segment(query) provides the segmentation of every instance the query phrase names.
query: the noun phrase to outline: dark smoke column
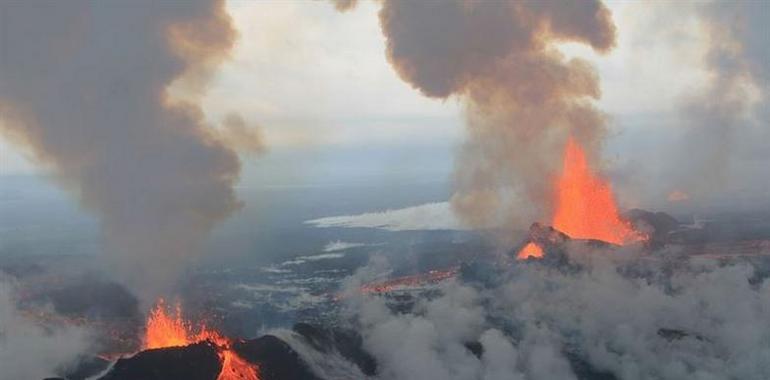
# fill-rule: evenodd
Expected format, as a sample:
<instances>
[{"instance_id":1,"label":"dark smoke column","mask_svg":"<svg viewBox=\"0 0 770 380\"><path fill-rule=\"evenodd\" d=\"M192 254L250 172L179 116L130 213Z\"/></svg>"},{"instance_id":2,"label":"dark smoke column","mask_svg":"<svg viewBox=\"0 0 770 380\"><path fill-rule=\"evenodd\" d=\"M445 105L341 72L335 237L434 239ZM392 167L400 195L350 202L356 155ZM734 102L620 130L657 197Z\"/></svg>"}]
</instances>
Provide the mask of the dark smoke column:
<instances>
[{"instance_id":1,"label":"dark smoke column","mask_svg":"<svg viewBox=\"0 0 770 380\"><path fill-rule=\"evenodd\" d=\"M202 110L194 101L174 101L167 92L173 82L200 95L213 68L225 58L236 37L222 1L5 1L0 4L0 132L26 147L39 163L51 169L61 184L77 195L83 205L100 216L105 242L104 251L109 267L146 300L169 287L215 224L240 207L233 190L240 166L237 154L204 122Z\"/></svg>"},{"instance_id":2,"label":"dark smoke column","mask_svg":"<svg viewBox=\"0 0 770 380\"><path fill-rule=\"evenodd\" d=\"M615 30L610 13L599 0L561 1L538 0L496 1L454 0L432 1L385 0L382 4L380 19L382 30L387 40L387 58L401 78L427 96L441 99L456 96L466 105L468 139L456 162L456 193L453 199L454 208L470 224L476 226L513 226L550 216L553 181L568 134L574 135L587 150L591 159L596 160L605 128L605 116L593 107L592 100L600 98L597 74L588 63L577 59L567 60L556 49L555 44L562 42L582 42L603 53L614 46ZM346 10L356 2L336 1L337 9Z\"/></svg>"}]
</instances>

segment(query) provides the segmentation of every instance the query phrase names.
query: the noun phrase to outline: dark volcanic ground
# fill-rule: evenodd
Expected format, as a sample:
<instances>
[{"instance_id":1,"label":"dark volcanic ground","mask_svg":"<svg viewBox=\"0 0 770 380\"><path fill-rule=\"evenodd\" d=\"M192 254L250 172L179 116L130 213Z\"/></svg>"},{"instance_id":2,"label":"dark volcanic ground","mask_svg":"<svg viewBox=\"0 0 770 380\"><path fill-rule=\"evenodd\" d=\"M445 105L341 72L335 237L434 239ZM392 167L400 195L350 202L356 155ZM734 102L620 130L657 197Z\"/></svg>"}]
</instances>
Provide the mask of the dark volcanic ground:
<instances>
[{"instance_id":1,"label":"dark volcanic ground","mask_svg":"<svg viewBox=\"0 0 770 380\"><path fill-rule=\"evenodd\" d=\"M177 288L188 320L205 321L229 336L246 340L240 350L262 361L276 360L296 369L297 353L284 343L303 338L303 344L294 343L292 347L325 352L312 344L313 339L321 339L320 347L334 346L333 352L348 350L354 358L339 359L344 362L364 360L355 366L361 370L369 364L360 356L369 354L355 348L355 335L337 343L327 334L340 323L340 288L346 279L377 256L388 260L389 268L373 277L377 281L467 265L465 269L487 277L483 263L497 261L517 247L494 247L483 233L453 230L391 231L373 228L318 228L303 222L314 218L417 205L447 199L442 186L428 184L412 194L383 196L372 206L373 195L388 193L387 189L360 188L347 193L334 189L283 189L269 192L253 210L248 208L217 231L209 246L211 253L185 272ZM14 283L15 299L24 315L44 326L81 325L97 333L93 353L112 355L136 351L144 317L143 306L124 288L99 271L94 259L98 252L98 235L95 222L50 193L32 197L7 192L0 205L4 216L0 222L0 269L5 279ZM653 249L665 255L650 256L656 261L667 255L694 257L719 263L748 262L754 269L753 283L759 283L770 274L770 212L690 214L671 216L632 210L631 216L655 228ZM432 285L397 288L387 297L406 311L414 305L413 299L431 294ZM572 354L570 361L573 371L586 374L583 379L613 379ZM672 342L686 338L689 333L674 329L661 329L657 335ZM87 357L77 370L85 373L105 367L106 362ZM46 212L26 214L19 211L30 207L31 198ZM468 342L467 348L479 358L483 353L479 342ZM286 378L284 366L277 366L274 378ZM210 355L205 345L188 355ZM525 241L528 232L520 230L512 240ZM84 377L70 372L70 380ZM284 331L276 335L263 335L267 332Z\"/></svg>"}]
</instances>

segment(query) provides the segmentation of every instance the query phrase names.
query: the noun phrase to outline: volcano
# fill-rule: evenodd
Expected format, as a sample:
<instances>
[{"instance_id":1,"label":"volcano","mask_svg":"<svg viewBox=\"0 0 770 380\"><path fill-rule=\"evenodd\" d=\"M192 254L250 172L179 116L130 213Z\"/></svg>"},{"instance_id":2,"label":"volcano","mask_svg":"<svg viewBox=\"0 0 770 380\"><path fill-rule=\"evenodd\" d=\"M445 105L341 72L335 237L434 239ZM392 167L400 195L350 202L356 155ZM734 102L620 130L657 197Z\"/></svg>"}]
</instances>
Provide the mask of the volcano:
<instances>
[{"instance_id":1,"label":"volcano","mask_svg":"<svg viewBox=\"0 0 770 380\"><path fill-rule=\"evenodd\" d=\"M554 182L553 196L555 208L551 223L554 228L572 238L597 240L618 245L647 239L645 235L635 230L630 222L622 218L609 182L597 174L590 165L583 147L571 136L567 141L563 154L561 174ZM525 244L516 256L518 260L543 258L543 248L531 240Z\"/></svg>"},{"instance_id":2,"label":"volcano","mask_svg":"<svg viewBox=\"0 0 770 380\"><path fill-rule=\"evenodd\" d=\"M552 222L553 226L573 238L586 239L596 239L615 244L621 244L642 239L644 236L635 231L627 221L622 220L610 183L599 176L590 166L583 148L573 138L569 138L565 147L563 158L562 172L555 185L555 211Z\"/></svg>"},{"instance_id":3,"label":"volcano","mask_svg":"<svg viewBox=\"0 0 770 380\"><path fill-rule=\"evenodd\" d=\"M170 306L160 298L147 317L142 349L137 353L119 358L98 380L163 380L178 379L203 380L321 380L308 363L287 341L293 339L269 334L250 340L228 338L202 323L196 325L184 319L180 302ZM355 331L336 328L326 328L298 322L290 333L310 350L323 354L338 355L351 365L360 369L360 373L370 376L375 374L377 365L373 357L363 349L363 340ZM84 360L81 364L80 375L73 372L67 376L67 380L77 380L89 378L104 370L104 365L89 371L84 370L87 364Z\"/></svg>"},{"instance_id":4,"label":"volcano","mask_svg":"<svg viewBox=\"0 0 770 380\"><path fill-rule=\"evenodd\" d=\"M204 324L196 326L183 319L181 304L177 302L171 311L162 297L151 311L146 323L142 350L132 356L119 359L101 379L106 380L140 379L243 380L260 380L258 362L245 360L234 349L234 344L239 343L241 347L248 347L248 344L229 339Z\"/></svg>"},{"instance_id":5,"label":"volcano","mask_svg":"<svg viewBox=\"0 0 770 380\"><path fill-rule=\"evenodd\" d=\"M149 313L144 326L140 352L117 360L100 380L158 379L227 380L319 380L337 378L319 369L318 358L336 357L361 374L371 376L377 374L378 362L364 348L362 337L355 332L332 328L323 328L303 323L296 324L289 336L266 335L250 340L229 338L205 323L186 320L180 303L168 304L161 297ZM404 313L412 313L422 297L434 297L437 292L426 296L426 289L438 289L439 284L454 279L470 283L482 283L484 288L498 286L494 279L513 267L522 266L552 267L568 273L583 270L567 254L569 245L587 245L594 252L604 255L623 245L642 241L646 236L635 227L641 222L655 230L653 236L664 244L668 233L676 228L676 221L664 214L633 210L626 217L621 215L609 182L603 178L590 166L584 149L571 137L565 145L561 172L553 182L553 202L555 209L550 224L532 223L525 241L514 256L520 264L497 265L492 271L482 268L475 263L430 269L419 273L393 277L363 284L357 289L360 295L374 297L382 296L390 301L389 307ZM590 367L579 353L567 355L576 373L587 373L580 379L597 379L612 378ZM483 358L482 344L471 340L464 345L479 359ZM339 301L344 297L336 296L334 300Z\"/></svg>"},{"instance_id":6,"label":"volcano","mask_svg":"<svg viewBox=\"0 0 770 380\"><path fill-rule=\"evenodd\" d=\"M164 380L179 379L202 380L246 380L250 379L269 380L323 380L314 371L304 357L287 342L288 338L269 334L255 339L243 340L225 339L208 330L204 333L198 332L183 339L203 339L195 342L183 343L179 336L164 342L173 342L173 346L145 349L131 356L119 359L99 380ZM353 331L337 328L327 328L298 322L291 332L306 347L319 355L338 355L366 376L373 376L376 372L377 364L373 357L363 349L362 337ZM179 328L177 316L159 312L157 308L153 311L154 323L178 332L189 331L187 327ZM169 319L159 321L158 316ZM67 380L78 380L68 376Z\"/></svg>"},{"instance_id":7,"label":"volcano","mask_svg":"<svg viewBox=\"0 0 770 380\"><path fill-rule=\"evenodd\" d=\"M203 342L215 349L221 368L218 374L217 380L259 380L257 364L247 362L238 356L232 349L233 341L224 337L216 331L202 325L195 328L183 319L181 306L178 302L175 306L175 314L169 314L164 300L160 299L148 318L144 343L146 349L186 346Z\"/></svg>"}]
</instances>

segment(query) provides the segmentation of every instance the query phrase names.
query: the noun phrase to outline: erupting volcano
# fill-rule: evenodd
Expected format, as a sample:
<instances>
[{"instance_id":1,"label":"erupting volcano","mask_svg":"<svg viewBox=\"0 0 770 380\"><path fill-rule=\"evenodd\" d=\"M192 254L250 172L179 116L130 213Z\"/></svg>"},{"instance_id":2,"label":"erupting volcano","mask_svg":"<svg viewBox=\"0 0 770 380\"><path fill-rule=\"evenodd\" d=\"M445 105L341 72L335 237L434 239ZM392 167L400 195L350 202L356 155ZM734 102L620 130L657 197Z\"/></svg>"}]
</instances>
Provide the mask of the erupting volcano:
<instances>
[{"instance_id":1,"label":"erupting volcano","mask_svg":"<svg viewBox=\"0 0 770 380\"><path fill-rule=\"evenodd\" d=\"M573 238L584 239L596 239L615 244L622 244L632 241L640 240L642 236L631 227L629 223L621 219L610 184L595 173L589 165L583 148L571 137L567 143L564 151L562 172L555 185L555 211L552 223L553 227L565 233Z\"/></svg>"},{"instance_id":2,"label":"erupting volcano","mask_svg":"<svg viewBox=\"0 0 770 380\"><path fill-rule=\"evenodd\" d=\"M163 299L159 299L147 320L143 348L150 349L184 346L203 341L209 341L217 347L219 356L222 364L222 369L217 380L259 380L258 368L242 359L231 349L231 340L208 328L202 324L195 330L189 323L182 318L182 311L179 302L175 306L174 314L168 313L166 304Z\"/></svg>"},{"instance_id":3,"label":"erupting volcano","mask_svg":"<svg viewBox=\"0 0 770 380\"><path fill-rule=\"evenodd\" d=\"M620 245L643 239L643 235L632 228L631 224L621 218L610 184L593 171L589 164L583 149L571 136L567 142L564 153L562 171L554 186L554 194L555 212L551 223L554 228L575 239L594 239ZM543 257L543 248L534 242L528 242L518 253L516 258L520 260Z\"/></svg>"}]
</instances>

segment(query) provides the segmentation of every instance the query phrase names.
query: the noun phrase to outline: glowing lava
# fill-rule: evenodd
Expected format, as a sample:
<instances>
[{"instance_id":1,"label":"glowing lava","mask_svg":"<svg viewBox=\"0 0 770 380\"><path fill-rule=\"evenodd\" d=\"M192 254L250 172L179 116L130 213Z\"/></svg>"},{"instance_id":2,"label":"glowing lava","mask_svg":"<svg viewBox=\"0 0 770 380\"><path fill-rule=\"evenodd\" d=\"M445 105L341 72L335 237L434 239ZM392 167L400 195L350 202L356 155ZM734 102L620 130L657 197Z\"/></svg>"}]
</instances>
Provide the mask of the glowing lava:
<instances>
[{"instance_id":1,"label":"glowing lava","mask_svg":"<svg viewBox=\"0 0 770 380\"><path fill-rule=\"evenodd\" d=\"M675 190L670 193L669 194L667 198L669 202L677 202L686 201L690 199L690 197L687 193L680 190Z\"/></svg>"},{"instance_id":2,"label":"glowing lava","mask_svg":"<svg viewBox=\"0 0 770 380\"><path fill-rule=\"evenodd\" d=\"M518 260L522 260L530 258L542 258L544 255L542 248L538 245L532 242L527 243L519 252L516 257Z\"/></svg>"},{"instance_id":3,"label":"glowing lava","mask_svg":"<svg viewBox=\"0 0 770 380\"><path fill-rule=\"evenodd\" d=\"M144 341L144 349L184 346L202 341L209 341L217 347L222 365L222 369L217 380L259 380L257 367L240 358L230 347L232 342L215 331L209 329L203 324L195 331L190 324L182 318L181 307L177 302L175 306L175 311L173 315L167 312L167 308L163 299L159 299L147 320Z\"/></svg>"},{"instance_id":4,"label":"glowing lava","mask_svg":"<svg viewBox=\"0 0 770 380\"><path fill-rule=\"evenodd\" d=\"M553 227L565 233L573 238L586 239L597 239L616 244L621 244L636 240L641 240L642 236L633 230L627 222L621 219L610 184L595 174L589 165L582 147L571 137L565 148L562 173L556 184L555 193L555 212L552 223Z\"/></svg>"},{"instance_id":5,"label":"glowing lava","mask_svg":"<svg viewBox=\"0 0 770 380\"><path fill-rule=\"evenodd\" d=\"M186 322L181 318L181 306L177 303L174 315L167 314L164 300L160 298L155 307L151 312L147 320L144 343L144 348L148 349L183 346L193 343L199 339L190 339L190 328Z\"/></svg>"},{"instance_id":6,"label":"glowing lava","mask_svg":"<svg viewBox=\"0 0 770 380\"><path fill-rule=\"evenodd\" d=\"M426 284L435 284L455 276L460 268L453 267L445 270L431 270L425 273L400 277L381 282L372 283L363 285L360 290L364 293L386 293L398 290L403 290L412 287L420 287Z\"/></svg>"}]
</instances>

